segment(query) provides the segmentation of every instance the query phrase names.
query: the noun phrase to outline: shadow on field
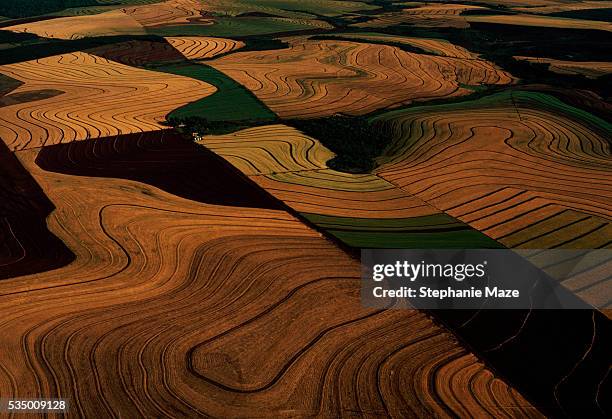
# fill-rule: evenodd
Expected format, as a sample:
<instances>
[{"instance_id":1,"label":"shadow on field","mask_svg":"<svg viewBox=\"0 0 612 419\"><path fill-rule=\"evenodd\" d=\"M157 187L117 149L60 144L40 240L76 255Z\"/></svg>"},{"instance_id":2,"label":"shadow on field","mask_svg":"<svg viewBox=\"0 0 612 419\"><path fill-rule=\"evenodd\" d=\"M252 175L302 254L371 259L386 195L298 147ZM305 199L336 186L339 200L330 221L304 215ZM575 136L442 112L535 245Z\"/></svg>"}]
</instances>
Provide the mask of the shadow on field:
<instances>
[{"instance_id":1,"label":"shadow on field","mask_svg":"<svg viewBox=\"0 0 612 419\"><path fill-rule=\"evenodd\" d=\"M74 255L62 242L47 229L46 218L55 208L34 179L21 164L14 154L9 151L4 142L0 140L0 280L18 276L42 272L62 267L74 260Z\"/></svg>"},{"instance_id":2,"label":"shadow on field","mask_svg":"<svg viewBox=\"0 0 612 419\"><path fill-rule=\"evenodd\" d=\"M276 209L282 208L277 202L262 191L253 187L249 180L239 174L211 152L171 130L164 130L102 138L56 145L42 148L35 162L43 169L48 171L80 176L120 178L145 183L180 197L208 204L241 207Z\"/></svg>"}]
</instances>

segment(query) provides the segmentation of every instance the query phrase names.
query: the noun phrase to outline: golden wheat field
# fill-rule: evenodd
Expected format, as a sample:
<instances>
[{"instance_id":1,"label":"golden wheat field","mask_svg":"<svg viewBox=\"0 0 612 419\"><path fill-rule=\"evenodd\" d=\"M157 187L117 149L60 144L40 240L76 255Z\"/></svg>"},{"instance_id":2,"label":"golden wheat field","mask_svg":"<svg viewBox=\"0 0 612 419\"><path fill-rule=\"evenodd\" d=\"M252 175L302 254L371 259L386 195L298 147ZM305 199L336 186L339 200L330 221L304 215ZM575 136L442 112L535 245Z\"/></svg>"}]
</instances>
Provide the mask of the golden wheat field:
<instances>
[{"instance_id":1,"label":"golden wheat field","mask_svg":"<svg viewBox=\"0 0 612 419\"><path fill-rule=\"evenodd\" d=\"M212 58L218 55L227 53L241 48L245 46L244 42L240 41L235 41L230 39L209 37L166 37L165 39L176 49L188 59L203 59Z\"/></svg>"},{"instance_id":2,"label":"golden wheat field","mask_svg":"<svg viewBox=\"0 0 612 419\"><path fill-rule=\"evenodd\" d=\"M236 207L184 199L148 184L121 178L130 171L125 162L134 157L153 172L165 172L166 178L181 168L182 159L163 169L155 162L159 153L176 156L170 137L160 141L159 135L142 143L138 137L120 142L115 138L59 145L17 152L18 158L56 207L47 225L75 254L75 261L60 269L0 282L0 309L3 325L13 331L0 337L3 348L13 356L1 359L0 386L5 397L34 397L52 394L73 400L69 416L130 415L155 416L248 416L265 404L267 412L276 416L303 415L337 416L354 410L394 416L449 416L449 412L538 417L539 412L423 312L363 309L359 301L359 264L283 210L254 207ZM131 156L122 151L130 141L142 151ZM141 155L157 140L158 149L150 150L150 162ZM198 154L185 145L192 160ZM13 310L16 298L20 301L20 311Z\"/></svg>"},{"instance_id":3,"label":"golden wheat field","mask_svg":"<svg viewBox=\"0 0 612 419\"><path fill-rule=\"evenodd\" d=\"M343 41L301 41L295 40L288 49L268 51L239 52L211 61L210 65L233 78L253 92L256 96L281 117L316 117L340 113L352 115L360 115L382 108L435 98L446 98L468 94L470 90L459 85L497 84L502 85L512 83L514 78L506 72L485 61L474 61L410 53L391 46Z\"/></svg>"},{"instance_id":4,"label":"golden wheat field","mask_svg":"<svg viewBox=\"0 0 612 419\"><path fill-rule=\"evenodd\" d=\"M40 89L55 89L62 93L49 98L0 108L0 136L11 150L16 150L91 138L161 129L167 113L180 106L214 93L217 88L204 82L189 78L164 74L135 68L82 52L78 52L32 61L0 66L0 73L24 82L14 93Z\"/></svg>"},{"instance_id":5,"label":"golden wheat field","mask_svg":"<svg viewBox=\"0 0 612 419\"><path fill-rule=\"evenodd\" d=\"M461 222L445 214L413 195L372 173L347 173L329 168L331 159L336 156L318 141L284 125L274 125L247 129L226 135L204 136L200 143L247 175L252 182L293 210L310 223L350 248L370 247L379 248L423 246L425 239L429 245L449 248L476 246L499 247L497 243Z\"/></svg>"},{"instance_id":6,"label":"golden wheat field","mask_svg":"<svg viewBox=\"0 0 612 419\"><path fill-rule=\"evenodd\" d=\"M535 248L578 247L596 248L609 245L612 213L608 204L612 196L610 149L604 133L563 113L553 113L547 110L546 97L516 92L473 107L465 107L433 109L420 114L410 112L400 113L381 122L391 125L396 140L380 161L384 163L377 173L382 177L505 244ZM555 224L561 221L555 217L561 217L567 222L555 229Z\"/></svg>"}]
</instances>

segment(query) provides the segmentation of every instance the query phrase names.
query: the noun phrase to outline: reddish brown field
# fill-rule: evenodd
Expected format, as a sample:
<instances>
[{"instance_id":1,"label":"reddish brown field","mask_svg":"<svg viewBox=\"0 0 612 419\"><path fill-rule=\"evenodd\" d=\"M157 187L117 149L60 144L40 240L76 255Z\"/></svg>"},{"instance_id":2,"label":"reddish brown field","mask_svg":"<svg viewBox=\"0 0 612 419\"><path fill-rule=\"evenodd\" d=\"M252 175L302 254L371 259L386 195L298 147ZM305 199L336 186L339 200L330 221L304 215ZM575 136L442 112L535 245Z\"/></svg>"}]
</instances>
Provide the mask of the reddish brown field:
<instances>
[{"instance_id":1,"label":"reddish brown field","mask_svg":"<svg viewBox=\"0 0 612 419\"><path fill-rule=\"evenodd\" d=\"M607 204L612 198L611 165L609 159L609 142L593 128L568 118L539 109L541 104L517 95L518 99L477 107L429 112L418 115L407 112L404 116L388 120L399 140L387 151L384 166L377 171L384 178L507 245L540 248L566 247L595 248L609 244L611 211ZM560 216L566 221L563 233L552 227Z\"/></svg>"},{"instance_id":2,"label":"reddish brown field","mask_svg":"<svg viewBox=\"0 0 612 419\"><path fill-rule=\"evenodd\" d=\"M134 40L130 41L105 45L84 51L87 53L108 59L108 60L134 67L138 67L153 63L162 63L183 61L185 57L171 45L166 42L156 42L141 40Z\"/></svg>"},{"instance_id":3,"label":"reddish brown field","mask_svg":"<svg viewBox=\"0 0 612 419\"><path fill-rule=\"evenodd\" d=\"M448 57L474 60L479 58L478 54L473 53L462 47L443 39L413 37L392 35L373 33L342 33L333 36L341 37L349 40L353 39L358 40L373 41L385 43L400 44L408 45L417 47L425 51L433 54Z\"/></svg>"}]
</instances>

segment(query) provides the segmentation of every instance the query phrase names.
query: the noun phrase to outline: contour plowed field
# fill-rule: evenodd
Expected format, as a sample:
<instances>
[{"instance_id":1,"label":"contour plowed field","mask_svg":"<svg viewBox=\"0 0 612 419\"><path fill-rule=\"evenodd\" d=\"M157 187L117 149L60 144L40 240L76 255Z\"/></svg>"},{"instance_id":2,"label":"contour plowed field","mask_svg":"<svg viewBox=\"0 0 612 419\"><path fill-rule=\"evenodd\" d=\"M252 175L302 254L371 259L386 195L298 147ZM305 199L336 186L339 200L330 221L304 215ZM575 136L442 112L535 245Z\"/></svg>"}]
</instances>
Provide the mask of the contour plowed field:
<instances>
[{"instance_id":1,"label":"contour plowed field","mask_svg":"<svg viewBox=\"0 0 612 419\"><path fill-rule=\"evenodd\" d=\"M10 152L4 143L0 141L0 280L17 276L38 272L42 272L60 267L72 261L73 256L69 249L47 229L45 220L55 208L31 176L22 166L14 154Z\"/></svg>"},{"instance_id":2,"label":"contour plowed field","mask_svg":"<svg viewBox=\"0 0 612 419\"><path fill-rule=\"evenodd\" d=\"M41 169L34 163L39 150L18 151L18 158L56 207L48 220L49 228L75 252L76 261L58 270L0 282L0 315L2 326L12 331L0 336L0 345L13 356L0 360L0 388L5 397L45 397L49 394L71 399L70 416L182 416L248 416L265 404L268 414L339 416L349 412L402 416L443 416L471 412L478 415L540 416L538 412L427 316L417 311L375 311L361 307L359 295L359 264L282 210L217 205L183 199L144 183L119 178L78 176L59 173L65 169L74 174L82 164L84 175L95 167L96 176L104 176L104 166L109 166L108 176L117 176L124 156L130 163L123 171L138 167L131 147L95 151L109 140L46 147L38 162L54 172ZM160 171L170 180L178 167L162 165L167 153L175 153L172 139L164 139L147 152L148 141L136 142L150 158L158 153L158 166L145 162L146 172ZM208 175L217 179L228 174L218 170ZM14 310L15 299L20 298L20 310Z\"/></svg>"},{"instance_id":3,"label":"contour plowed field","mask_svg":"<svg viewBox=\"0 0 612 419\"><path fill-rule=\"evenodd\" d=\"M281 117L316 117L340 113L359 115L390 106L435 98L445 98L463 95L472 92L459 85L508 84L513 80L509 74L484 61L476 61L409 53L386 45L324 40L320 41L294 41L288 49L267 51L239 52L211 61L210 65L227 74L245 86Z\"/></svg>"},{"instance_id":4,"label":"contour plowed field","mask_svg":"<svg viewBox=\"0 0 612 419\"><path fill-rule=\"evenodd\" d=\"M203 142L207 147L230 162L242 172L247 175L265 174L328 168L325 163L334 156L332 152L319 145L318 141L304 134L298 130L284 125L272 125L242 130L228 135L206 136Z\"/></svg>"},{"instance_id":5,"label":"contour plowed field","mask_svg":"<svg viewBox=\"0 0 612 419\"><path fill-rule=\"evenodd\" d=\"M394 12L384 13L370 20L351 25L357 27L382 27L393 26L401 24L407 24L411 26L422 27L443 27L468 28L469 24L464 16L459 16L462 12L467 10L484 9L483 7L470 5L458 4L436 4L434 3L405 9L398 12Z\"/></svg>"},{"instance_id":6,"label":"contour plowed field","mask_svg":"<svg viewBox=\"0 0 612 419\"><path fill-rule=\"evenodd\" d=\"M394 112L383 118L397 138L382 160L385 164L377 173L384 178L507 245L531 247L537 244L545 248L604 247L610 244L612 213L607 203L612 199L612 165L610 161L609 124L570 107L547 95L522 92L514 92L487 97L475 102ZM563 219L565 224L557 225Z\"/></svg>"},{"instance_id":7,"label":"contour plowed field","mask_svg":"<svg viewBox=\"0 0 612 419\"><path fill-rule=\"evenodd\" d=\"M244 42L240 41L235 41L230 39L206 37L167 37L166 39L171 45L188 59L205 59L214 57L218 55L233 51L245 46Z\"/></svg>"},{"instance_id":8,"label":"contour plowed field","mask_svg":"<svg viewBox=\"0 0 612 419\"><path fill-rule=\"evenodd\" d=\"M25 83L13 93L45 88L58 90L65 93L41 100L7 106L0 108L0 136L11 150L16 150L91 138L161 129L166 115L173 109L216 92L215 87L204 82L189 78L138 69L82 52L77 52L23 63L0 66L0 72Z\"/></svg>"},{"instance_id":9,"label":"contour plowed field","mask_svg":"<svg viewBox=\"0 0 612 419\"><path fill-rule=\"evenodd\" d=\"M202 12L205 8L204 3L197 0L168 0L162 2L133 7L129 7L122 10L125 14L133 19L143 26L150 27L187 23L194 21L201 23L213 23L212 19L202 17Z\"/></svg>"},{"instance_id":10,"label":"contour plowed field","mask_svg":"<svg viewBox=\"0 0 612 419\"><path fill-rule=\"evenodd\" d=\"M334 36L343 38L370 41L375 41L384 43L399 44L414 46L433 54L454 58L471 59L478 59L478 54L473 53L462 47L443 39L410 37L406 36L397 36L384 34L370 33L344 33L340 34L334 34Z\"/></svg>"},{"instance_id":11,"label":"contour plowed field","mask_svg":"<svg viewBox=\"0 0 612 419\"><path fill-rule=\"evenodd\" d=\"M327 168L326 162L335 155L318 141L284 125L275 125L248 129L227 135L203 137L202 144L232 164L259 186L320 228L352 247L449 247L470 246L495 247L496 243L457 220L447 215L373 174L350 174Z\"/></svg>"}]
</instances>

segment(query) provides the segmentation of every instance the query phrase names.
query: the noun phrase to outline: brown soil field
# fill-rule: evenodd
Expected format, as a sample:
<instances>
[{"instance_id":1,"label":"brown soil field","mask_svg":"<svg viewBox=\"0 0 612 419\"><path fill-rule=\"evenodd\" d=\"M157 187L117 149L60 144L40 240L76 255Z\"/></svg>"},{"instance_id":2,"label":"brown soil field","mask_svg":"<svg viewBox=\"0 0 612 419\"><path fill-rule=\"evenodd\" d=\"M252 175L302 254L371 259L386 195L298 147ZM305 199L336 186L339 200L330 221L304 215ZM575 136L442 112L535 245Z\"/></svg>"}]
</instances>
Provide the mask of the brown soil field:
<instances>
[{"instance_id":1,"label":"brown soil field","mask_svg":"<svg viewBox=\"0 0 612 419\"><path fill-rule=\"evenodd\" d=\"M156 42L140 40L134 40L115 44L110 44L83 51L87 53L105 58L109 60L128 65L138 67L153 63L163 63L184 61L185 57L171 45L166 42Z\"/></svg>"},{"instance_id":2,"label":"brown soil field","mask_svg":"<svg viewBox=\"0 0 612 419\"><path fill-rule=\"evenodd\" d=\"M607 204L612 198L610 146L604 133L562 114L557 114L540 109L541 103L533 103L521 96L517 98L508 97L502 101L482 107L465 108L420 114L410 113L387 120L398 139L387 152L386 164L377 171L379 175L436 207L461 220L508 246L534 248L596 248L610 246L612 212ZM563 221L563 226L553 227Z\"/></svg>"},{"instance_id":3,"label":"brown soil field","mask_svg":"<svg viewBox=\"0 0 612 419\"><path fill-rule=\"evenodd\" d=\"M461 13L467 10L484 9L480 6L460 4L441 4L433 3L411 8L404 9L398 12L392 12L384 13L368 21L356 23L350 26L365 28L371 28L393 26L401 24L407 24L418 27L443 27L468 28L469 24L464 16L460 16Z\"/></svg>"},{"instance_id":4,"label":"brown soil field","mask_svg":"<svg viewBox=\"0 0 612 419\"><path fill-rule=\"evenodd\" d=\"M450 417L456 415L540 417L539 412L456 341L454 337L419 311L364 309L359 302L359 264L282 210L214 204L180 198L146 183L103 176L107 166L111 177L131 169L138 154L128 148L98 153L98 147L114 140L109 139L21 151L15 154L56 208L47 220L48 228L70 247L77 259L63 269L0 281L0 316L3 326L12 332L0 336L0 346L13 355L0 361L0 389L5 397L46 397L50 394L72 399L70 417L129 416L194 416L245 417L264 407L273 416L340 416L352 411L377 415ZM174 153L171 137L153 146L162 163L166 151ZM150 164L147 173L157 170L170 177L176 168ZM217 169L207 175L215 180L226 175ZM146 150L150 141L129 140ZM125 152L130 165L118 170ZM38 153L40 164L54 171L43 170L35 162ZM83 175L63 174L77 172L83 164ZM94 165L97 178L88 176Z\"/></svg>"},{"instance_id":5,"label":"brown soil field","mask_svg":"<svg viewBox=\"0 0 612 419\"><path fill-rule=\"evenodd\" d=\"M212 57L239 49L245 46L244 42L240 41L235 41L230 39L209 37L167 37L166 40L176 49L188 59L207 59Z\"/></svg>"},{"instance_id":6,"label":"brown soil field","mask_svg":"<svg viewBox=\"0 0 612 419\"><path fill-rule=\"evenodd\" d=\"M168 0L157 3L149 4L122 9L122 11L143 26L148 27L152 27L166 25L173 25L198 21L200 24L214 21L210 18L202 18L202 12L206 9L204 3L197 0Z\"/></svg>"},{"instance_id":7,"label":"brown soil field","mask_svg":"<svg viewBox=\"0 0 612 419\"><path fill-rule=\"evenodd\" d=\"M108 12L92 15L64 17L21 24L7 27L2 29L17 32L25 32L35 34L42 37L64 39L74 39L87 37L102 36L137 34L144 34L145 30L140 23L120 10L114 10Z\"/></svg>"},{"instance_id":8,"label":"brown soil field","mask_svg":"<svg viewBox=\"0 0 612 419\"><path fill-rule=\"evenodd\" d=\"M587 29L607 31L612 31L612 23L601 21L596 21L545 16L524 14L519 15L489 15L475 16L477 15L463 16L467 22L476 22L495 23L511 25L530 26L575 29Z\"/></svg>"},{"instance_id":9,"label":"brown soil field","mask_svg":"<svg viewBox=\"0 0 612 419\"><path fill-rule=\"evenodd\" d=\"M583 62L534 57L516 56L514 58L518 60L523 60L536 63L549 64L549 70L558 74L579 75L583 75L589 78L597 78L612 73L612 62Z\"/></svg>"},{"instance_id":10,"label":"brown soil field","mask_svg":"<svg viewBox=\"0 0 612 419\"><path fill-rule=\"evenodd\" d=\"M0 136L11 150L16 150L91 138L162 129L166 114L180 106L207 96L217 91L214 86L194 79L149 71L128 66L82 52L77 52L26 62L0 66L0 73L24 82L13 94L44 88L58 90L66 93L41 100L13 105L0 108Z\"/></svg>"},{"instance_id":11,"label":"brown soil field","mask_svg":"<svg viewBox=\"0 0 612 419\"><path fill-rule=\"evenodd\" d=\"M386 45L327 40L323 41L294 41L290 48L282 50L239 52L211 61L210 65L232 77L250 90L271 109L282 117L317 117L340 113L354 115L364 114L387 107L435 98L445 98L463 95L472 91L459 85L502 84L512 83L513 77L486 61L468 60L409 53Z\"/></svg>"}]
</instances>

